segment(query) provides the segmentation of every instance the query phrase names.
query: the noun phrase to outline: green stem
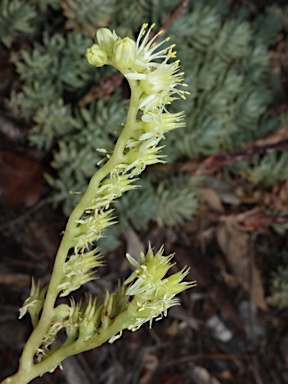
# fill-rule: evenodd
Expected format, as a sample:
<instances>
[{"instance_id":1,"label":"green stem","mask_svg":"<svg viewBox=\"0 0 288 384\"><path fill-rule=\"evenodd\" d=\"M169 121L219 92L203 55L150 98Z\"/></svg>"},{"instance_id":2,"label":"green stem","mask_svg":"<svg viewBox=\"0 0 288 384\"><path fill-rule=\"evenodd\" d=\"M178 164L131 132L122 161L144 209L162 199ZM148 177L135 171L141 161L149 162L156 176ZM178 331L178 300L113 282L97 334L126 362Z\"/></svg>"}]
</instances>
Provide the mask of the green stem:
<instances>
[{"instance_id":1,"label":"green stem","mask_svg":"<svg viewBox=\"0 0 288 384\"><path fill-rule=\"evenodd\" d=\"M14 375L4 380L1 384L15 383L19 384L23 384L27 383L34 378L52 369L68 356L81 352L70 346L61 348L44 361L38 364L33 364L34 356L50 326L55 304L58 294L58 287L63 276L63 267L76 232L77 226L76 221L80 218L91 202L100 183L118 165L123 161L123 154L125 147L133 132L137 117L139 100L141 93L136 81L130 80L129 83L131 90L131 98L126 123L118 139L111 157L104 166L97 171L91 179L88 187L82 198L71 214L66 226L64 234L56 256L54 266L45 300L41 317L38 324L30 336L24 348L19 363L19 371ZM95 347L102 344L104 340L100 344L96 343ZM106 335L104 338L108 340L112 335L107 339Z\"/></svg>"},{"instance_id":2,"label":"green stem","mask_svg":"<svg viewBox=\"0 0 288 384\"><path fill-rule=\"evenodd\" d=\"M127 310L119 314L113 323L99 334L88 341L81 341L77 340L73 343L66 346L61 347L45 360L40 363L33 365L31 370L27 370L23 367L20 367L17 373L2 381L1 384L26 384L35 378L55 369L63 360L70 356L78 354L82 352L90 350L100 346L127 327L127 326L131 321L131 315L128 306Z\"/></svg>"}]
</instances>

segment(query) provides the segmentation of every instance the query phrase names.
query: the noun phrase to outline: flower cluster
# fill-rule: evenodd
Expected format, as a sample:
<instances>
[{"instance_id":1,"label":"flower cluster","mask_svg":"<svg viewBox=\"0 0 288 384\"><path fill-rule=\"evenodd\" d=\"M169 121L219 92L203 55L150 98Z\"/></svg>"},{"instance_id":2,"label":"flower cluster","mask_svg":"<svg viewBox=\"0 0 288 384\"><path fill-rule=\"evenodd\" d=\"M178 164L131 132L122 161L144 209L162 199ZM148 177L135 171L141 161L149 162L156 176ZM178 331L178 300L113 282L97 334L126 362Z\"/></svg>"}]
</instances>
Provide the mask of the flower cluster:
<instances>
[{"instance_id":1,"label":"flower cluster","mask_svg":"<svg viewBox=\"0 0 288 384\"><path fill-rule=\"evenodd\" d=\"M183 81L183 72L179 72L179 60L174 60L177 53L173 51L175 44L169 44L169 37L157 44L156 39L161 35L161 31L150 38L154 24L147 30L148 24L143 24L136 42L128 37L122 38L107 28L100 28L96 34L96 43L86 50L86 57L89 63L97 67L107 64L113 66L123 73L130 85L131 89L130 109L133 109L134 113L124 125L125 141L120 153L117 151L117 160L110 172L110 177L106 178L100 182L94 197L90 202L82 216L77 222L77 229L74 236L76 253L86 248L92 243L102 237L106 227L114 223L112 214L113 210L109 208L111 203L123 193L136 187L133 183L138 175L149 165L157 163L164 163L164 156L160 154L162 147L158 145L167 132L184 126L184 112L174 113L169 113L165 106L179 97L183 98L190 93L182 89L188 86ZM108 159L113 157L114 153L107 155ZM123 140L120 134L119 141Z\"/></svg>"},{"instance_id":2,"label":"flower cluster","mask_svg":"<svg viewBox=\"0 0 288 384\"><path fill-rule=\"evenodd\" d=\"M139 95L137 108L138 112L134 122L134 127L123 153L124 157L120 168L124 174L129 173L130 177L140 174L147 165L163 162L163 156L158 155L161 148L156 148L160 140L164 138L164 134L174 129L185 125L183 112L173 114L167 111L166 107L179 97L184 98L190 93L182 89L188 86L183 81L184 72L179 72L179 60L170 63L170 59L175 59L174 44L169 45L169 37L157 44L156 39L161 35L161 30L150 39L151 32L155 25L154 24L147 30L148 24L143 24L136 42L128 37L122 39L115 33L106 28L99 29L96 34L97 44L87 49L86 56L89 63L97 67L106 64L112 65L124 74L130 84L132 93L136 91Z\"/></svg>"},{"instance_id":3,"label":"flower cluster","mask_svg":"<svg viewBox=\"0 0 288 384\"><path fill-rule=\"evenodd\" d=\"M58 291L61 292L60 296L65 297L71 292L78 289L83 284L96 278L94 271L98 266L103 266L102 256L99 252L98 247L96 250L75 254L68 257L63 266L63 276L59 285L58 286Z\"/></svg>"},{"instance_id":4,"label":"flower cluster","mask_svg":"<svg viewBox=\"0 0 288 384\"><path fill-rule=\"evenodd\" d=\"M111 344L120 337L124 329L135 331L149 320L150 327L154 318L159 319L167 315L167 311L170 307L180 304L175 296L185 290L195 286L195 281L185 283L183 279L187 276L189 269L185 268L176 273L166 277L167 272L176 264L171 262L174 255L165 256L163 246L157 253L153 254L153 249L149 246L147 253L141 253L139 262L127 254L128 261L136 269L123 283L119 285L113 293L107 292L104 300L97 298L87 297L84 304L77 303L71 298L70 305L60 304L54 310L50 327L37 352L39 362L51 355L51 347L61 329L65 328L67 337L65 344L72 343L76 340L80 343L88 341L92 343L97 340L98 335L107 332L117 320L120 314L123 320L118 323L112 336L106 338ZM65 271L68 282L74 264L80 268L81 260L77 260L77 256L73 256L66 262ZM82 255L92 263L91 267L97 266L93 260L93 255L92 251ZM67 289L61 296L66 296L69 290L65 280L58 289ZM70 290L77 288L77 281ZM88 272L84 270L83 275ZM102 264L98 260L98 265Z\"/></svg>"},{"instance_id":5,"label":"flower cluster","mask_svg":"<svg viewBox=\"0 0 288 384\"><path fill-rule=\"evenodd\" d=\"M185 268L178 272L168 277L165 276L169 270L175 263L170 263L174 255L164 256L163 254L164 250L162 246L155 256L150 245L147 254L141 253L140 263L128 254L127 256L128 260L136 269L124 283L128 288L125 295L134 297L129 306L129 311L132 316L131 324L126 327L131 330L136 330L143 324L148 321L152 325L153 318L157 318L167 315L167 309L180 303L174 297L183 291L196 285L196 281L188 282L182 282L187 275L190 269Z\"/></svg>"}]
</instances>

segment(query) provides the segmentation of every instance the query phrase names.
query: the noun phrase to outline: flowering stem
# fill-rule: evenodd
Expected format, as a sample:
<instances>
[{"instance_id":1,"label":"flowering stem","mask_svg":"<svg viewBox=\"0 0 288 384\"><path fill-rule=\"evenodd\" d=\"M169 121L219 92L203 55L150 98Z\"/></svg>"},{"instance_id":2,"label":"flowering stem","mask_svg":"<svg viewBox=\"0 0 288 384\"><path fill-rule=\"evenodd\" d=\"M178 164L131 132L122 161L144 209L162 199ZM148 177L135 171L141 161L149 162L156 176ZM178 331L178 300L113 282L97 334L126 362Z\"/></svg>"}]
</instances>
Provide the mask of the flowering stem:
<instances>
[{"instance_id":1,"label":"flowering stem","mask_svg":"<svg viewBox=\"0 0 288 384\"><path fill-rule=\"evenodd\" d=\"M94 174L84 195L71 214L66 226L64 234L55 259L54 267L45 300L41 317L37 325L27 341L20 359L19 373L21 370L21 375L17 375L17 384L27 383L25 376L29 377L28 381L47 371L47 365L50 366L49 371L66 357L82 351L75 352L71 346L65 348L61 348L50 357L40 363L35 365L33 361L36 351L48 330L50 326L54 308L58 293L58 286L63 276L63 266L74 238L77 226L77 222L93 198L100 183L123 160L123 152L126 145L132 134L136 121L140 95L141 93L135 80L129 80L129 84L131 88L131 93L130 106L128 111L126 123L118 139L112 155L105 165ZM111 336L105 337L106 332L103 337L108 340ZM13 381L7 381L7 383L13 383ZM57 364L54 363L57 359Z\"/></svg>"},{"instance_id":2,"label":"flowering stem","mask_svg":"<svg viewBox=\"0 0 288 384\"><path fill-rule=\"evenodd\" d=\"M100 346L116 334L122 331L126 327L128 322L127 320L130 316L127 308L127 310L118 315L117 318L112 325L99 334L90 341L82 342L75 341L75 342L66 346L63 346L42 362L34 365L28 370L21 364L17 373L7 378L0 383L2 384L26 384L35 378L53 370L57 366L65 359L70 356L78 354L82 352L90 350Z\"/></svg>"},{"instance_id":3,"label":"flowering stem","mask_svg":"<svg viewBox=\"0 0 288 384\"><path fill-rule=\"evenodd\" d=\"M116 143L113 153L106 163L93 176L86 191L70 216L56 257L53 271L45 299L46 287L42 288L33 282L30 296L20 310L20 318L28 311L31 317L34 329L24 348L17 373L3 381L2 384L25 384L48 371L53 371L66 357L98 347L107 341L113 342L124 329L135 331L148 320L151 326L153 320L166 316L167 309L179 303L174 296L196 284L182 281L189 272L186 268L167 278L164 277L172 265L170 261L174 255L163 256L163 247L154 255L153 250L150 246L146 255L140 254L140 263L129 255L128 260L136 269L127 280L112 293L107 292L104 300L89 297L85 304L77 303L71 298L70 305L60 304L55 307L57 296L66 296L72 291L94 278L94 269L101 264L98 248L94 248L94 242L100 238L103 230L112 223L110 204L124 192L133 189L133 177L141 173L147 165L162 162L157 145L167 131L185 126L183 112L169 114L165 106L178 97L184 98L188 92L178 88L187 86L183 81L183 72L179 72L179 60L169 65L168 60L175 58L177 53L173 51L174 43L165 48L161 45L169 40L157 44L155 40L161 31L149 41L149 36L154 26L153 23L147 31L148 24L143 24L138 38L136 42L128 37L122 39L105 27L97 31L97 40L99 44L93 44L86 52L86 57L89 63L97 67L110 64L120 71L126 78L130 85L131 93L130 104L125 125ZM66 341L59 347L56 338L59 331L65 327L67 336ZM33 363L36 354L39 362ZM158 63L159 59L163 59L163 63Z\"/></svg>"}]
</instances>

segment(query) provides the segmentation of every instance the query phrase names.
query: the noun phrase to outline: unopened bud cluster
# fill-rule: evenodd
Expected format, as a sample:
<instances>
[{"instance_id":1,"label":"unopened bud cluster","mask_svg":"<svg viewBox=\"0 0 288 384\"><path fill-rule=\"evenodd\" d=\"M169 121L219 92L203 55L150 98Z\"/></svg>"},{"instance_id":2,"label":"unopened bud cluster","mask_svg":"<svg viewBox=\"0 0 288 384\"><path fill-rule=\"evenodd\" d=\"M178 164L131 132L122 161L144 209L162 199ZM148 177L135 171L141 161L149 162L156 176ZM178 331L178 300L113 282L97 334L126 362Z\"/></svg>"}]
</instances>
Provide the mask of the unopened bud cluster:
<instances>
[{"instance_id":1,"label":"unopened bud cluster","mask_svg":"<svg viewBox=\"0 0 288 384\"><path fill-rule=\"evenodd\" d=\"M89 63L97 67L100 67L106 64L110 64L120 69L130 68L134 64L136 57L136 45L135 41L128 37L122 38L118 37L114 31L113 33L107 28L101 28L96 32L96 37L98 44L94 44L88 50L87 48L86 57Z\"/></svg>"}]
</instances>

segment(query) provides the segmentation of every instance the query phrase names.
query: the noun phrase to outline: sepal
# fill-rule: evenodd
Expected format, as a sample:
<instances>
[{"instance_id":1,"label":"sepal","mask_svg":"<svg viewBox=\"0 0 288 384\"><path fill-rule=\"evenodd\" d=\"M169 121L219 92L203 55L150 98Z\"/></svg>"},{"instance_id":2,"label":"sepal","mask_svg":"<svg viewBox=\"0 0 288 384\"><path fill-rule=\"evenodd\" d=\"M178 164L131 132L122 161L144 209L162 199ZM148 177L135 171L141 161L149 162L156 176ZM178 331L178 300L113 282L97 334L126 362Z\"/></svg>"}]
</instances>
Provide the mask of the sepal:
<instances>
[{"instance_id":1,"label":"sepal","mask_svg":"<svg viewBox=\"0 0 288 384\"><path fill-rule=\"evenodd\" d=\"M119 284L116 290L112 294L106 291L106 296L105 298L102 312L100 333L113 324L113 323L119 314L125 311L128 307L129 301L128 303L128 298L126 294L126 287Z\"/></svg>"},{"instance_id":2,"label":"sepal","mask_svg":"<svg viewBox=\"0 0 288 384\"><path fill-rule=\"evenodd\" d=\"M30 297L26 299L22 306L19 310L20 314L19 315L19 319L21 319L27 312L28 311L31 317L31 319L34 329L38 322L38 316L43 307L45 295L47 291L47 287L40 288L40 280L36 285L34 278L32 278L32 281L30 293Z\"/></svg>"},{"instance_id":3,"label":"sepal","mask_svg":"<svg viewBox=\"0 0 288 384\"><path fill-rule=\"evenodd\" d=\"M87 341L88 340L97 333L98 333L98 329L101 322L101 315L103 308L103 304L101 300L90 296L86 301L86 304L82 310L82 320L79 327L79 340Z\"/></svg>"}]
</instances>

